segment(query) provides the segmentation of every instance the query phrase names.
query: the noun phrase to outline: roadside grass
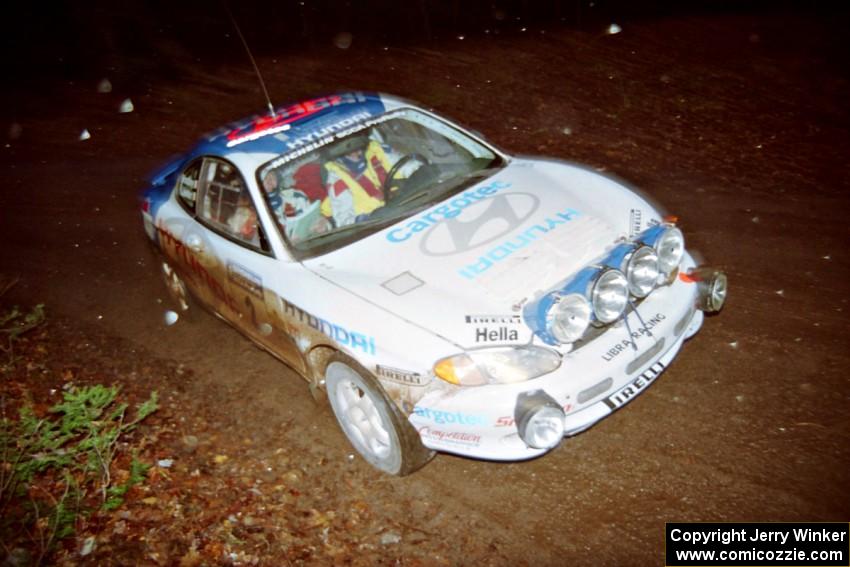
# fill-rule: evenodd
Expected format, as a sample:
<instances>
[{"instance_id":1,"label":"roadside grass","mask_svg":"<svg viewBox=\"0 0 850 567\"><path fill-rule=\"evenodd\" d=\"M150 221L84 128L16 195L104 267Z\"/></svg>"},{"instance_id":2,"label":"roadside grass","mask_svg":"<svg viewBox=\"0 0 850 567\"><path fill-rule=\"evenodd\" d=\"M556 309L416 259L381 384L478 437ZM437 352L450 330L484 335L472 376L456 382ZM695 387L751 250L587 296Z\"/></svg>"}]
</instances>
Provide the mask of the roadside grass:
<instances>
[{"instance_id":1,"label":"roadside grass","mask_svg":"<svg viewBox=\"0 0 850 567\"><path fill-rule=\"evenodd\" d=\"M5 340L0 341L0 350L6 358L0 364L0 373L7 373L12 369L16 361L15 346L20 337L42 325L45 321L44 304L39 304L27 311L21 311L17 305L0 311L0 335L4 336ZM0 300L17 282L17 278L8 278L0 276Z\"/></svg>"},{"instance_id":2,"label":"roadside grass","mask_svg":"<svg viewBox=\"0 0 850 567\"><path fill-rule=\"evenodd\" d=\"M42 564L48 560L61 541L75 534L78 524L99 513L108 513L121 507L128 492L145 480L149 466L137 458L140 440L131 435L141 422L159 408L157 392L131 410L129 404L121 399L119 387L99 384L79 386L68 384L62 388L62 402L49 405L38 399L32 384L19 378L29 375L28 368L42 369L39 379L50 380L43 367L22 351L33 351L33 342L26 335L45 325L47 320L44 306L40 304L28 309L0 306L0 331L5 339L0 347L4 356L0 368L0 479L0 542L6 557L4 564ZM13 284L0 284L0 300ZM83 546L82 555L95 544L93 539ZM23 341L27 342L27 349L17 349Z\"/></svg>"}]
</instances>

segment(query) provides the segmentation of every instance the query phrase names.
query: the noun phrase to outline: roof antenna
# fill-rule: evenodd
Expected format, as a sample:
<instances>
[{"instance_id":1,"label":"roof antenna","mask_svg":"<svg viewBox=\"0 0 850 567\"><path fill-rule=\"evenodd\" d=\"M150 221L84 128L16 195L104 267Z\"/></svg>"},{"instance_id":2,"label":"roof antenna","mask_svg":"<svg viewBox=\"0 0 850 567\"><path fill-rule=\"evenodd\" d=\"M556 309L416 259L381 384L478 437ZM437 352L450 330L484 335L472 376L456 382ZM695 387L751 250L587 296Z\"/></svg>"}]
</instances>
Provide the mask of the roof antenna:
<instances>
[{"instance_id":1,"label":"roof antenna","mask_svg":"<svg viewBox=\"0 0 850 567\"><path fill-rule=\"evenodd\" d=\"M226 0L222 0L222 4L242 43L255 70L266 100L268 108L272 117L277 117L264 81L262 77L259 69L239 26L234 17L230 9Z\"/></svg>"}]
</instances>

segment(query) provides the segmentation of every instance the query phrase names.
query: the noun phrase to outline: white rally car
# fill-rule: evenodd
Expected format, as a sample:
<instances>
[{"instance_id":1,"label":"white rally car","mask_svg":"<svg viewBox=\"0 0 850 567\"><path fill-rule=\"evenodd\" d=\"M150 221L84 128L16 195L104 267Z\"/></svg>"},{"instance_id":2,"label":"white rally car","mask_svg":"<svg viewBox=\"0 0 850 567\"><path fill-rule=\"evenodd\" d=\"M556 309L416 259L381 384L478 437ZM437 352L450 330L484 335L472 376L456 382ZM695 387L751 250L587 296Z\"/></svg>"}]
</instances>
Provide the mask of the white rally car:
<instances>
[{"instance_id":1,"label":"white rally car","mask_svg":"<svg viewBox=\"0 0 850 567\"><path fill-rule=\"evenodd\" d=\"M685 248L681 230L642 197L619 183L582 167L561 162L509 156L460 126L406 101L384 95L354 92L308 100L222 128L158 173L143 196L142 211L146 233L156 246L167 285L182 314L196 300L300 373L316 393L326 393L339 424L356 450L372 465L391 474L404 475L424 465L436 450L495 461L536 458L630 401L658 377L703 322L703 313L720 311L726 296L726 276L718 270L698 266Z\"/></svg>"}]
</instances>

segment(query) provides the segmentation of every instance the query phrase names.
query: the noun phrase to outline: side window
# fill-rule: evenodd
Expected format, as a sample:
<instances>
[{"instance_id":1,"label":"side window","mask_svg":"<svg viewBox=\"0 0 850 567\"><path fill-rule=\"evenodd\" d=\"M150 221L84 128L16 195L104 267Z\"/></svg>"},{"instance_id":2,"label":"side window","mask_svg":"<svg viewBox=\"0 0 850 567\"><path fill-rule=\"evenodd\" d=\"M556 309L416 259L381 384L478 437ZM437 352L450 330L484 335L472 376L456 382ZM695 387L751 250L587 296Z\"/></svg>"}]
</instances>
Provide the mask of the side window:
<instances>
[{"instance_id":1,"label":"side window","mask_svg":"<svg viewBox=\"0 0 850 567\"><path fill-rule=\"evenodd\" d=\"M266 249L265 240L261 234L256 210L244 181L235 166L223 160L206 158L200 176L200 204L197 214L212 227L241 242L258 249Z\"/></svg>"},{"instance_id":2,"label":"side window","mask_svg":"<svg viewBox=\"0 0 850 567\"><path fill-rule=\"evenodd\" d=\"M194 162L181 173L177 181L177 193L179 201L186 207L188 211L195 213L197 193L202 161L198 160Z\"/></svg>"}]
</instances>

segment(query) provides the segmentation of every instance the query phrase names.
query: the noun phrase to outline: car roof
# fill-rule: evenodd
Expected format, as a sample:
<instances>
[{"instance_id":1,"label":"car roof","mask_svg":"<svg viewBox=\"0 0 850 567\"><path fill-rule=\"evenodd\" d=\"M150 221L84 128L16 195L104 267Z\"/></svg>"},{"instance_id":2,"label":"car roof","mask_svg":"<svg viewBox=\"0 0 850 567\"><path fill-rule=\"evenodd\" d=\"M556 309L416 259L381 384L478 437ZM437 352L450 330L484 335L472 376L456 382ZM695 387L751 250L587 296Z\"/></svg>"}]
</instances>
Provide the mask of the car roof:
<instances>
[{"instance_id":1,"label":"car roof","mask_svg":"<svg viewBox=\"0 0 850 567\"><path fill-rule=\"evenodd\" d=\"M215 155L225 157L234 157L238 154L256 154L260 161L291 152L305 149L315 142L386 112L404 106L414 106L402 99L384 94L360 92L344 92L319 97L276 107L274 115L269 112L237 121L218 129L204 137L189 153L189 159L202 155Z\"/></svg>"}]
</instances>

